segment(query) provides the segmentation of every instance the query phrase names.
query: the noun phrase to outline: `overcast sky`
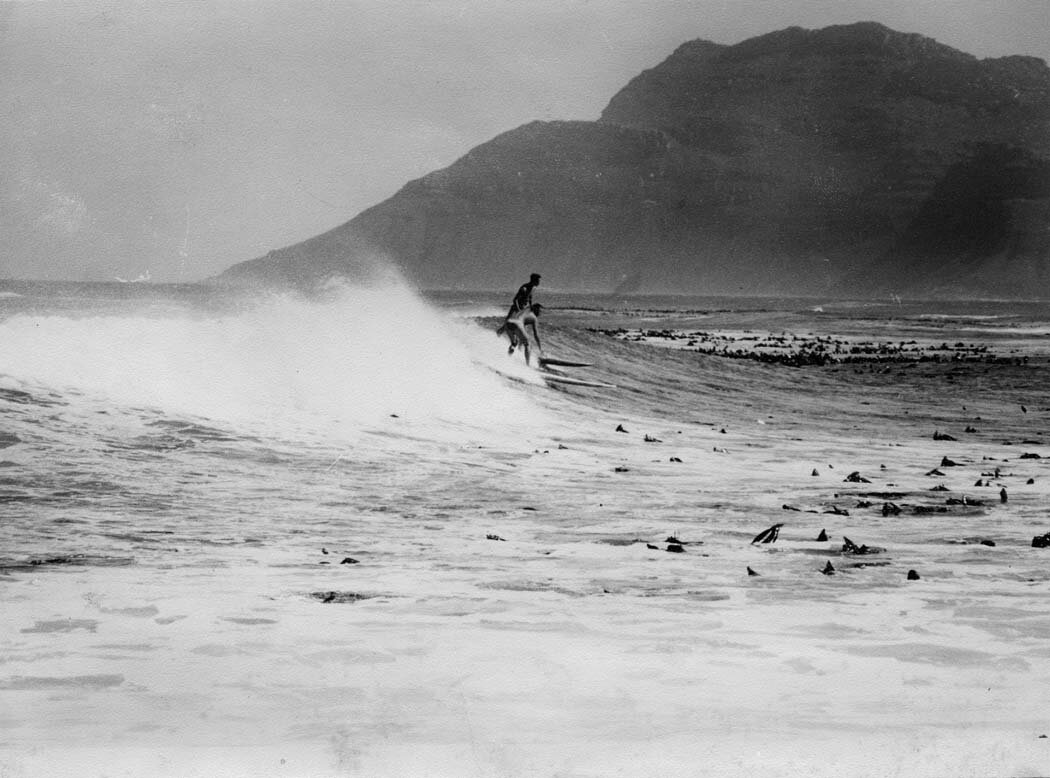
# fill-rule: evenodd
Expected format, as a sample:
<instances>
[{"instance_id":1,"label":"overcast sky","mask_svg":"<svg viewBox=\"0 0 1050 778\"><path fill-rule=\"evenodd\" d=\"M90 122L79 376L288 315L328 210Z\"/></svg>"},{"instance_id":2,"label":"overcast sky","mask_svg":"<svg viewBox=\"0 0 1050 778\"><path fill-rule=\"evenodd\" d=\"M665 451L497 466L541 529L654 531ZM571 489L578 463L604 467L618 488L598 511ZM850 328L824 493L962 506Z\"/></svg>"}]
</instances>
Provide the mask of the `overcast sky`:
<instances>
[{"instance_id":1,"label":"overcast sky","mask_svg":"<svg viewBox=\"0 0 1050 778\"><path fill-rule=\"evenodd\" d=\"M659 63L684 41L699 38L729 44L792 25L813 28L873 19L899 31L920 33L979 57L1025 54L1050 59L1050 0L348 0L181 0L177 2L35 2L0 3L0 277L109 280L148 274L153 281L196 281L238 262L330 229L396 192L407 181L449 164L476 145L532 119L595 119L615 92L640 71Z\"/></svg>"}]
</instances>

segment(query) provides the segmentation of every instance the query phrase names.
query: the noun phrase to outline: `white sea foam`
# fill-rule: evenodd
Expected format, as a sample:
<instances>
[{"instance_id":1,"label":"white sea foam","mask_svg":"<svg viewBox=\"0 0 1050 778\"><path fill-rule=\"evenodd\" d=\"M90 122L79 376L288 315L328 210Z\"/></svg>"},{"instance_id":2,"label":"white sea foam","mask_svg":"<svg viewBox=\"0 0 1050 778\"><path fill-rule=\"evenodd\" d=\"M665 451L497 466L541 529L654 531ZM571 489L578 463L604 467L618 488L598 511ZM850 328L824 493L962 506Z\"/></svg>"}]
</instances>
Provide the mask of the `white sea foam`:
<instances>
[{"instance_id":1,"label":"white sea foam","mask_svg":"<svg viewBox=\"0 0 1050 778\"><path fill-rule=\"evenodd\" d=\"M207 316L186 309L159 317L125 313L78 318L62 315L20 315L0 323L0 379L62 391L75 390L107 401L223 420L264 422L281 427L359 428L390 418L487 428L531 420L539 410L499 372L526 381L538 379L522 364L508 359L500 340L471 322L454 319L429 306L403 285L393 283L371 288L344 287L334 290L321 302L292 297L274 297L237 313Z\"/></svg>"}]
</instances>

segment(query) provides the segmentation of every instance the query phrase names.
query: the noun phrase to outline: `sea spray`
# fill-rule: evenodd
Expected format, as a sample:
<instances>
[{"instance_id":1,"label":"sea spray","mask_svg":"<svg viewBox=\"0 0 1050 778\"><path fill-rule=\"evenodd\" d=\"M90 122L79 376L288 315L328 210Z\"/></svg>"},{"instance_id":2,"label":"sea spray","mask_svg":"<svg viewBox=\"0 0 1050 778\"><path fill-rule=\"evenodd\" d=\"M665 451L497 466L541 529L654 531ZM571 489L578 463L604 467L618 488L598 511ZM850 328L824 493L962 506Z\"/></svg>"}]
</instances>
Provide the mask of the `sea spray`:
<instances>
[{"instance_id":1,"label":"sea spray","mask_svg":"<svg viewBox=\"0 0 1050 778\"><path fill-rule=\"evenodd\" d=\"M318 299L286 294L264 297L221 310L165 306L159 311L116 309L83 317L66 313L14 315L0 323L0 382L13 388L42 387L54 392L77 394L118 406L154 408L171 414L189 414L214 420L265 427L289 434L306 430L346 436L396 418L403 424L434 426L414 434L454 430L506 430L536 423L540 409L505 376L536 383L535 373L506 355L504 343L472 321L449 316L427 304L403 284L392 283L364 288L345 285L330 288Z\"/></svg>"}]
</instances>

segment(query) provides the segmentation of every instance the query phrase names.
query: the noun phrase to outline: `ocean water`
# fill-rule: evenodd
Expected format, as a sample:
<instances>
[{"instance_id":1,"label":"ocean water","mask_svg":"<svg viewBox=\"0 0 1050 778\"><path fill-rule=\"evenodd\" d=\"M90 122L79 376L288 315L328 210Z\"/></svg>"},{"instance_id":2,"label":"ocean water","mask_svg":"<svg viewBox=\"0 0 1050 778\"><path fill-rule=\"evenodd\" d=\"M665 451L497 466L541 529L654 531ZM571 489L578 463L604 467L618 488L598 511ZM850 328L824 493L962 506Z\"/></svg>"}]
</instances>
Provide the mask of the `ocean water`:
<instances>
[{"instance_id":1,"label":"ocean water","mask_svg":"<svg viewBox=\"0 0 1050 778\"><path fill-rule=\"evenodd\" d=\"M0 593L6 615L0 636L0 764L15 774L488 775L691 775L702 758L711 774L1044 774L1050 770L1050 714L1041 698L1050 680L1050 550L1031 548L1032 537L1048 532L1050 306L1040 303L607 297L537 292L545 353L590 365L564 371L614 388L551 385L493 334L507 301L499 294L417 292L393 280L364 287L337 284L320 296L242 295L193 285L0 283ZM771 357L823 343L828 362L797 367ZM778 542L752 545L754 535L779 522ZM844 537L878 553L843 553Z\"/></svg>"}]
</instances>

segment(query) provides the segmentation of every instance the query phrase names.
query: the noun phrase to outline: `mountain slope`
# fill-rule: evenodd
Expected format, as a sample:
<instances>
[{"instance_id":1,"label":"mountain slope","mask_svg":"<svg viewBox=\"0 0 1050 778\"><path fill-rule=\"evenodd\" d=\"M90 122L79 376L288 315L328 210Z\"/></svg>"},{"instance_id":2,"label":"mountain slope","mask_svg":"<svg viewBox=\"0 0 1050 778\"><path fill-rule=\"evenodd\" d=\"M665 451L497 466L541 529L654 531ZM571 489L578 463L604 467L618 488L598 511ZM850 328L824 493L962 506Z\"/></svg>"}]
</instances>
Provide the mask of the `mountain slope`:
<instances>
[{"instance_id":1,"label":"mountain slope","mask_svg":"<svg viewBox=\"0 0 1050 778\"><path fill-rule=\"evenodd\" d=\"M361 257L382 254L392 258L423 287L510 288L535 269L555 288L608 291L774 294L985 294L992 278L996 295L1050 297L1050 236L1047 232L1050 144L1050 71L1042 61L1023 57L980 60L918 35L898 33L871 22L814 31L791 28L728 47L700 40L684 44L660 65L639 75L615 95L597 122L533 122L480 145L449 167L407 184L399 193L323 236L230 269L220 279L302 279L357 271Z\"/></svg>"}]
</instances>

